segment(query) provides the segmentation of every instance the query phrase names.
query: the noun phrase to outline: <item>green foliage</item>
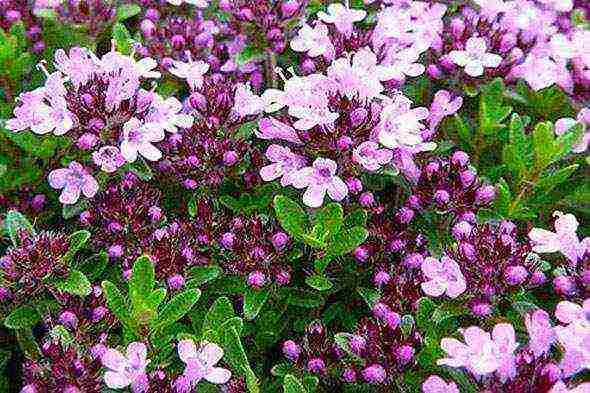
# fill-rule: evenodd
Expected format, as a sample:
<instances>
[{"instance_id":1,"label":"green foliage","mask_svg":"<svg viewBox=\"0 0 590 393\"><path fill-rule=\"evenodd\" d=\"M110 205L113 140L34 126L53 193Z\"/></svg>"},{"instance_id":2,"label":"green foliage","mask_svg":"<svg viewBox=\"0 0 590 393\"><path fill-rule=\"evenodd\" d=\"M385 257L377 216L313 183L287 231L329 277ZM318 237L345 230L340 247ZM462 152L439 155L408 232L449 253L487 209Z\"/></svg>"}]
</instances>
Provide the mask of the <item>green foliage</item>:
<instances>
[{"instance_id":1,"label":"green foliage","mask_svg":"<svg viewBox=\"0 0 590 393\"><path fill-rule=\"evenodd\" d=\"M91 284L85 274L80 271L76 270L71 270L67 278L60 280L56 281L55 284L56 288L64 292L83 297L87 296L91 293L92 289Z\"/></svg>"},{"instance_id":2,"label":"green foliage","mask_svg":"<svg viewBox=\"0 0 590 393\"><path fill-rule=\"evenodd\" d=\"M290 374L288 374L284 376L284 377L283 383L284 393L308 393L308 391L300 381L294 376Z\"/></svg>"},{"instance_id":3,"label":"green foliage","mask_svg":"<svg viewBox=\"0 0 590 393\"><path fill-rule=\"evenodd\" d=\"M35 308L28 306L22 306L13 310L4 320L4 326L10 329L25 329L34 327L40 320L40 316L38 312Z\"/></svg>"},{"instance_id":4,"label":"green foliage","mask_svg":"<svg viewBox=\"0 0 590 393\"><path fill-rule=\"evenodd\" d=\"M18 235L20 231L24 231L33 235L35 232L33 227L26 217L17 211L11 209L6 215L4 222L4 231L11 241L14 246L19 246L19 237Z\"/></svg>"}]
</instances>

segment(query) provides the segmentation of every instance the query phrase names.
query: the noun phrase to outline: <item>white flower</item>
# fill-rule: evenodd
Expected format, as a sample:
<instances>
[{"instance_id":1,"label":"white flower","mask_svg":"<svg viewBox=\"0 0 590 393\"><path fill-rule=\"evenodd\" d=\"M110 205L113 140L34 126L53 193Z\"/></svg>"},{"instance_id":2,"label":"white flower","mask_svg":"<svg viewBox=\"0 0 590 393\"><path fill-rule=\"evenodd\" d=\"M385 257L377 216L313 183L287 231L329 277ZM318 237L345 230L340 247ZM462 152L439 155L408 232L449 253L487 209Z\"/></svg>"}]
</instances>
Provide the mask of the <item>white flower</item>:
<instances>
[{"instance_id":1,"label":"white flower","mask_svg":"<svg viewBox=\"0 0 590 393\"><path fill-rule=\"evenodd\" d=\"M193 117L187 114L180 113L182 109L182 105L180 101L174 97L170 97L165 100L160 95L155 95L155 101L153 105L153 109L146 118L146 123L151 123L171 133L175 133L178 131L177 127L186 128L190 128L193 123Z\"/></svg>"},{"instance_id":2,"label":"white flower","mask_svg":"<svg viewBox=\"0 0 590 393\"><path fill-rule=\"evenodd\" d=\"M189 58L188 62L177 61L173 61L173 66L169 70L170 73L178 77L186 80L189 86L193 90L197 90L201 88L203 83L203 76L209 69L209 65L203 61L199 60L200 61L193 62L189 54Z\"/></svg>"},{"instance_id":3,"label":"white flower","mask_svg":"<svg viewBox=\"0 0 590 393\"><path fill-rule=\"evenodd\" d=\"M424 141L421 136L421 132L425 127L420 121L427 119L429 111L423 107L410 109L411 101L405 97L399 96L383 108L380 117L380 122L378 126L379 132L379 142L385 146L390 148L415 146L420 144Z\"/></svg>"},{"instance_id":4,"label":"white flower","mask_svg":"<svg viewBox=\"0 0 590 393\"><path fill-rule=\"evenodd\" d=\"M487 46L484 39L477 37L470 37L466 43L466 50L462 51L455 50L451 51L449 55L451 60L458 65L465 68L465 72L469 75L475 77L483 75L484 67L493 68L498 67L502 60L501 56L486 52Z\"/></svg>"},{"instance_id":5,"label":"white flower","mask_svg":"<svg viewBox=\"0 0 590 393\"><path fill-rule=\"evenodd\" d=\"M329 5L327 9L328 13L321 11L317 14L318 18L324 22L334 24L337 30L349 38L352 33L354 23L361 21L366 17L367 13L365 10L357 10L349 8L348 7L338 3L334 3Z\"/></svg>"},{"instance_id":6,"label":"white flower","mask_svg":"<svg viewBox=\"0 0 590 393\"><path fill-rule=\"evenodd\" d=\"M299 52L307 52L307 55L311 57L315 57L323 55L327 58L332 58L334 53L334 47L330 39L327 26L322 23L318 22L314 28L305 23L298 32L298 35L291 41L290 45L293 50Z\"/></svg>"},{"instance_id":7,"label":"white flower","mask_svg":"<svg viewBox=\"0 0 590 393\"><path fill-rule=\"evenodd\" d=\"M164 133L162 129L153 124L143 124L136 118L132 118L123 125L123 140L120 147L122 156L129 162L134 162L139 154L151 161L158 161L162 156L161 152L151 143L164 140Z\"/></svg>"}]
</instances>

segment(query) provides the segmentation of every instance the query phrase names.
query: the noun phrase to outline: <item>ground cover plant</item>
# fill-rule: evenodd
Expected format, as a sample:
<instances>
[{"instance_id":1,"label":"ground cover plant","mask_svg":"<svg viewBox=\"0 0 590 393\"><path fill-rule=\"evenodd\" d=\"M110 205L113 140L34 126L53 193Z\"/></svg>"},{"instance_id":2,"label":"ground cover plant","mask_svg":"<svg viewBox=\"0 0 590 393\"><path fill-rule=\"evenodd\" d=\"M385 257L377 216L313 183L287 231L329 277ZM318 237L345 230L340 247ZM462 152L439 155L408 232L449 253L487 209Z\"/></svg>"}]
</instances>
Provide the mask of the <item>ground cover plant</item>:
<instances>
[{"instance_id":1,"label":"ground cover plant","mask_svg":"<svg viewBox=\"0 0 590 393\"><path fill-rule=\"evenodd\" d=\"M267 393L389 392L458 393L590 393L590 2L583 0L342 0L1 0L0 13L0 392L43 393L188 392Z\"/></svg>"}]
</instances>

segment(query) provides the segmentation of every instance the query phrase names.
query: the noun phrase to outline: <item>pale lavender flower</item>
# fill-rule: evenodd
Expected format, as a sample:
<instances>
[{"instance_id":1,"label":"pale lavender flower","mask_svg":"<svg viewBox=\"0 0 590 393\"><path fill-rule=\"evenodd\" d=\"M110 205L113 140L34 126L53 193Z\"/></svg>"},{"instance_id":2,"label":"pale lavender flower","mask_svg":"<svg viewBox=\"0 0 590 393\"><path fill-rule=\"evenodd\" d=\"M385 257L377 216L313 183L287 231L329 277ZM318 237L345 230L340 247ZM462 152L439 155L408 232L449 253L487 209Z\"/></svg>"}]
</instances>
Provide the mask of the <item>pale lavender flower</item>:
<instances>
[{"instance_id":1,"label":"pale lavender flower","mask_svg":"<svg viewBox=\"0 0 590 393\"><path fill-rule=\"evenodd\" d=\"M97 181L85 170L83 166L75 161L71 161L67 168L58 169L51 171L48 177L48 180L51 187L57 189L63 189L58 201L64 204L72 204L76 203L82 193L89 198L93 197L97 192L99 187Z\"/></svg>"},{"instance_id":2,"label":"pale lavender flower","mask_svg":"<svg viewBox=\"0 0 590 393\"><path fill-rule=\"evenodd\" d=\"M565 377L569 377L579 372L590 368L590 324L587 319L585 322L575 321L566 326L559 325L555 327L555 333L558 341L564 351L562 359L559 365Z\"/></svg>"},{"instance_id":3,"label":"pale lavender flower","mask_svg":"<svg viewBox=\"0 0 590 393\"><path fill-rule=\"evenodd\" d=\"M568 258L574 266L583 256L586 250L583 244L579 239L576 233L579 224L575 216L571 214L564 214L558 211L554 211L553 216L558 217L554 223L555 229L555 233L544 229L534 228L529 232L528 236L534 244L533 251L540 253L547 253L560 252Z\"/></svg>"},{"instance_id":4,"label":"pale lavender flower","mask_svg":"<svg viewBox=\"0 0 590 393\"><path fill-rule=\"evenodd\" d=\"M421 269L424 275L429 281L421 283L422 290L429 296L437 297L445 294L451 298L455 298L462 294L466 289L466 282L458 264L450 258L444 256L439 260L432 257L428 257L424 259L421 265Z\"/></svg>"},{"instance_id":5,"label":"pale lavender flower","mask_svg":"<svg viewBox=\"0 0 590 393\"><path fill-rule=\"evenodd\" d=\"M307 55L311 57L317 57L323 55L327 60L331 60L334 56L334 47L330 39L328 29L326 25L320 22L317 22L314 28L313 28L306 23L303 24L296 37L292 39L290 45L293 50L297 52L307 52Z\"/></svg>"},{"instance_id":6,"label":"pale lavender flower","mask_svg":"<svg viewBox=\"0 0 590 393\"><path fill-rule=\"evenodd\" d=\"M235 88L234 103L233 110L241 117L259 114L263 112L266 106L266 100L263 98L253 93L249 83L238 83Z\"/></svg>"},{"instance_id":7,"label":"pale lavender flower","mask_svg":"<svg viewBox=\"0 0 590 393\"><path fill-rule=\"evenodd\" d=\"M293 183L294 178L300 169L305 165L306 161L305 157L293 153L288 147L284 147L279 145L273 144L268 147L265 156L273 163L260 169L260 177L265 181L272 181L278 178L282 178L280 182L282 186L287 186Z\"/></svg>"},{"instance_id":8,"label":"pale lavender flower","mask_svg":"<svg viewBox=\"0 0 590 393\"><path fill-rule=\"evenodd\" d=\"M115 172L115 171L126 163L125 159L122 155L118 147L114 146L103 146L97 151L92 154L92 158L95 164L100 167L102 171L109 173Z\"/></svg>"},{"instance_id":9,"label":"pale lavender flower","mask_svg":"<svg viewBox=\"0 0 590 393\"><path fill-rule=\"evenodd\" d=\"M450 116L454 114L459 110L462 105L463 101L462 97L457 97L451 100L451 96L449 92L445 90L439 90L435 95L429 111L429 125L431 129L434 129L440 122L444 117Z\"/></svg>"},{"instance_id":10,"label":"pale lavender flower","mask_svg":"<svg viewBox=\"0 0 590 393\"><path fill-rule=\"evenodd\" d=\"M188 54L189 58L188 62L183 62L177 60L173 61L173 66L169 70L170 73L182 79L186 79L187 83L192 91L197 90L201 88L203 84L203 78L204 74L208 71L210 66L206 62L199 60L194 63Z\"/></svg>"},{"instance_id":11,"label":"pale lavender flower","mask_svg":"<svg viewBox=\"0 0 590 393\"><path fill-rule=\"evenodd\" d=\"M484 39L479 37L470 37L466 43L465 50L461 51L457 50L453 50L449 54L450 59L456 64L465 68L465 73L473 77L478 77L484 74L484 67L489 68L495 68L499 66L502 60L502 57L496 54L488 53L486 43Z\"/></svg>"},{"instance_id":12,"label":"pale lavender flower","mask_svg":"<svg viewBox=\"0 0 590 393\"><path fill-rule=\"evenodd\" d=\"M144 343L138 342L134 342L128 345L126 352L126 356L122 355L119 351L111 348L107 349L101 357L102 364L108 369L104 376L105 383L109 388L116 389L121 389L131 385L133 393L143 393L148 391L149 387L148 378L146 372L146 367L150 362L147 358L147 349Z\"/></svg>"},{"instance_id":13,"label":"pale lavender flower","mask_svg":"<svg viewBox=\"0 0 590 393\"><path fill-rule=\"evenodd\" d=\"M537 91L551 86L556 83L567 91L571 91L573 84L570 73L566 66L566 61L561 59L554 59L547 55L532 52L525 58L524 62L513 67L510 72L509 76L515 78L523 78L533 90Z\"/></svg>"},{"instance_id":14,"label":"pale lavender flower","mask_svg":"<svg viewBox=\"0 0 590 393\"><path fill-rule=\"evenodd\" d=\"M379 145L375 142L369 141L365 141L354 149L352 158L354 162L359 164L369 171L377 171L381 166L389 163L393 157L393 152L388 149L379 149Z\"/></svg>"},{"instance_id":15,"label":"pale lavender flower","mask_svg":"<svg viewBox=\"0 0 590 393\"><path fill-rule=\"evenodd\" d=\"M578 323L586 323L590 324L590 299L585 299L582 306L572 302L566 301L562 301L557 304L555 312L555 317L561 322L565 324Z\"/></svg>"},{"instance_id":16,"label":"pale lavender flower","mask_svg":"<svg viewBox=\"0 0 590 393\"><path fill-rule=\"evenodd\" d=\"M292 183L294 187L300 189L307 188L303 196L303 200L304 204L310 207L320 207L323 203L326 192L334 201L340 201L344 199L348 193L347 185L336 175L337 165L333 160L322 158L317 158L313 163L311 167L306 167L298 171L294 177Z\"/></svg>"},{"instance_id":17,"label":"pale lavender flower","mask_svg":"<svg viewBox=\"0 0 590 393\"><path fill-rule=\"evenodd\" d=\"M74 47L69 50L69 57L63 49L59 49L55 52L54 59L54 64L57 69L68 77L68 78L76 88L89 82L98 68L99 61L94 54L87 49L79 47Z\"/></svg>"},{"instance_id":18,"label":"pale lavender flower","mask_svg":"<svg viewBox=\"0 0 590 393\"><path fill-rule=\"evenodd\" d=\"M379 138L380 143L389 148L408 147L421 144L423 141L421 135L421 131L426 127L420 122L428 117L428 109L421 107L411 109L411 101L407 98L400 95L386 105L382 110L380 116L380 122L378 126Z\"/></svg>"},{"instance_id":19,"label":"pale lavender flower","mask_svg":"<svg viewBox=\"0 0 590 393\"><path fill-rule=\"evenodd\" d=\"M555 383L555 384L549 392L550 393L589 393L590 391L590 382L588 382L582 383L571 389L568 389L564 382L563 381L559 381Z\"/></svg>"},{"instance_id":20,"label":"pale lavender flower","mask_svg":"<svg viewBox=\"0 0 590 393\"><path fill-rule=\"evenodd\" d=\"M303 144L298 135L296 130L292 127L273 118L263 118L258 121L259 130L255 132L257 137L268 140L274 139L283 140L293 143L298 144Z\"/></svg>"},{"instance_id":21,"label":"pale lavender flower","mask_svg":"<svg viewBox=\"0 0 590 393\"><path fill-rule=\"evenodd\" d=\"M457 386L454 382L446 382L440 377L436 375L431 375L422 385L422 392L425 393L460 393L460 392Z\"/></svg>"},{"instance_id":22,"label":"pale lavender flower","mask_svg":"<svg viewBox=\"0 0 590 393\"><path fill-rule=\"evenodd\" d=\"M129 162L134 162L139 154L151 161L157 161L162 157L162 153L151 143L164 140L164 131L155 125L146 124L142 124L138 118L132 118L123 125L123 139L120 146L122 156Z\"/></svg>"},{"instance_id":23,"label":"pale lavender flower","mask_svg":"<svg viewBox=\"0 0 590 393\"><path fill-rule=\"evenodd\" d=\"M223 384L229 381L231 377L231 372L227 369L215 366L223 357L223 350L218 345L204 341L200 343L199 348L195 345L194 341L190 339L185 339L178 342L177 349L179 357L186 365L183 375L187 378L192 386L196 386L198 382L204 379L209 382L215 384Z\"/></svg>"},{"instance_id":24,"label":"pale lavender flower","mask_svg":"<svg viewBox=\"0 0 590 393\"><path fill-rule=\"evenodd\" d=\"M365 10L360 10L352 9L342 4L334 3L329 5L327 9L328 13L321 11L317 14L318 18L323 21L330 24L334 24L337 30L349 39L353 31L353 23L362 21L366 17L367 13Z\"/></svg>"},{"instance_id":25,"label":"pale lavender flower","mask_svg":"<svg viewBox=\"0 0 590 393\"><path fill-rule=\"evenodd\" d=\"M537 310L524 316L524 321L529 337L529 347L536 358L540 357L547 354L549 351L553 342L555 341L555 337L548 313L543 310Z\"/></svg>"},{"instance_id":26,"label":"pale lavender flower","mask_svg":"<svg viewBox=\"0 0 590 393\"><path fill-rule=\"evenodd\" d=\"M181 113L182 109L182 103L174 97L170 97L165 99L156 94L155 99L152 105L150 113L146 117L145 122L153 124L162 129L171 133L175 133L178 131L178 127L183 128L190 128L193 123L193 117L187 114Z\"/></svg>"}]
</instances>

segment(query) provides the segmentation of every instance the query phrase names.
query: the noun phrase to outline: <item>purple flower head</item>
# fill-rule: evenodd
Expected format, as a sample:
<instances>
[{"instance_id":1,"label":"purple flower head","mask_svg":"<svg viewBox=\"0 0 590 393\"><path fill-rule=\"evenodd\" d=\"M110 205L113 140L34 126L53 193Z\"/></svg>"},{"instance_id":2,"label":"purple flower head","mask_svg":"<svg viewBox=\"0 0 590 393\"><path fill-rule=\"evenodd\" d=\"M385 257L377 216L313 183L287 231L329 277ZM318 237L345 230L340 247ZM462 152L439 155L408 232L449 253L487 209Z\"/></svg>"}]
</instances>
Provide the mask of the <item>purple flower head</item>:
<instances>
[{"instance_id":1,"label":"purple flower head","mask_svg":"<svg viewBox=\"0 0 590 393\"><path fill-rule=\"evenodd\" d=\"M305 157L292 153L290 148L274 144L269 146L266 152L266 157L273 163L260 169L260 177L265 181L272 181L278 178L282 178L280 182L282 186L287 186L292 184L299 170L305 165L306 161Z\"/></svg>"},{"instance_id":2,"label":"purple flower head","mask_svg":"<svg viewBox=\"0 0 590 393\"><path fill-rule=\"evenodd\" d=\"M82 192L86 197L91 198L97 193L99 187L97 181L85 170L83 166L75 161L72 161L67 168L63 168L51 171L48 177L48 180L51 187L57 189L63 189L58 201L64 204L72 204L76 203Z\"/></svg>"},{"instance_id":3,"label":"purple flower head","mask_svg":"<svg viewBox=\"0 0 590 393\"><path fill-rule=\"evenodd\" d=\"M458 264L453 260L444 255L440 260L430 257L425 258L421 266L422 271L424 275L429 281L423 282L421 285L422 290L429 296L437 297L445 294L451 298L455 298L462 294L466 289L466 282Z\"/></svg>"},{"instance_id":4,"label":"purple flower head","mask_svg":"<svg viewBox=\"0 0 590 393\"><path fill-rule=\"evenodd\" d=\"M294 362L298 360L300 353L301 355L301 348L295 342L291 340L288 340L283 343L282 350L286 358Z\"/></svg>"},{"instance_id":5,"label":"purple flower head","mask_svg":"<svg viewBox=\"0 0 590 393\"><path fill-rule=\"evenodd\" d=\"M415 353L415 349L410 345L403 345L396 349L396 355L399 363L403 365L407 364L412 361L413 358Z\"/></svg>"},{"instance_id":6,"label":"purple flower head","mask_svg":"<svg viewBox=\"0 0 590 393\"><path fill-rule=\"evenodd\" d=\"M528 271L524 266L520 265L513 265L506 268L504 273L506 280L509 285L520 285L525 281L528 276Z\"/></svg>"},{"instance_id":7,"label":"purple flower head","mask_svg":"<svg viewBox=\"0 0 590 393\"><path fill-rule=\"evenodd\" d=\"M197 385L197 383L203 379L210 383L217 384L223 384L229 381L231 377L231 372L224 368L214 366L222 359L224 352L218 345L204 341L197 347L192 339L188 339L178 341L177 349L179 357L186 365L183 375L185 376L193 387Z\"/></svg>"},{"instance_id":8,"label":"purple flower head","mask_svg":"<svg viewBox=\"0 0 590 393\"><path fill-rule=\"evenodd\" d=\"M125 158L121 154L118 147L112 146L103 146L97 151L92 154L93 162L98 166L105 172L110 173L115 172L119 167L123 166L126 162Z\"/></svg>"},{"instance_id":9,"label":"purple flower head","mask_svg":"<svg viewBox=\"0 0 590 393\"><path fill-rule=\"evenodd\" d=\"M353 160L364 168L369 171L375 171L379 170L381 166L389 163L393 158L393 152L388 149L379 149L379 145L375 142L367 141L362 143L353 150Z\"/></svg>"},{"instance_id":10,"label":"purple flower head","mask_svg":"<svg viewBox=\"0 0 590 393\"><path fill-rule=\"evenodd\" d=\"M77 315L70 311L65 311L60 314L59 321L61 324L72 329L76 329L76 328L78 324L78 320Z\"/></svg>"},{"instance_id":11,"label":"purple flower head","mask_svg":"<svg viewBox=\"0 0 590 393\"><path fill-rule=\"evenodd\" d=\"M431 375L422 385L422 392L425 393L460 393L460 392L455 382L451 382L447 383L440 377L436 375Z\"/></svg>"},{"instance_id":12,"label":"purple flower head","mask_svg":"<svg viewBox=\"0 0 590 393\"><path fill-rule=\"evenodd\" d=\"M286 233L282 232L278 232L273 235L271 240L274 247L277 251L283 250L289 240L289 236Z\"/></svg>"},{"instance_id":13,"label":"purple flower head","mask_svg":"<svg viewBox=\"0 0 590 393\"><path fill-rule=\"evenodd\" d=\"M134 393L142 393L147 392L149 388L149 384L147 380L146 367L150 361L147 358L147 348L142 342L134 342L128 345L125 357L119 351L109 348L102 354L101 359L102 364L108 369L104 376L104 381L109 388L116 389L121 389L130 385Z\"/></svg>"},{"instance_id":14,"label":"purple flower head","mask_svg":"<svg viewBox=\"0 0 590 393\"><path fill-rule=\"evenodd\" d=\"M186 281L184 277L185 276L179 275L181 274L177 274L172 276L167 279L167 283L170 289L173 290L177 290L181 289L184 285Z\"/></svg>"},{"instance_id":15,"label":"purple flower head","mask_svg":"<svg viewBox=\"0 0 590 393\"><path fill-rule=\"evenodd\" d=\"M190 52L187 52L189 58L188 62L184 62L176 60L172 61L172 67L168 71L179 78L185 79L191 90L194 91L199 90L203 85L203 77L210 67L206 62L200 60L195 62L194 63L190 57Z\"/></svg>"},{"instance_id":16,"label":"purple flower head","mask_svg":"<svg viewBox=\"0 0 590 393\"><path fill-rule=\"evenodd\" d=\"M326 192L334 201L341 201L348 195L348 189L345 183L336 175L337 165L333 160L322 158L317 158L313 163L311 167L306 167L301 169L297 172L295 177L292 181L293 186L298 189L307 188L303 196L303 200L304 204L310 207L320 207L323 203Z\"/></svg>"},{"instance_id":17,"label":"purple flower head","mask_svg":"<svg viewBox=\"0 0 590 393\"><path fill-rule=\"evenodd\" d=\"M362 371L362 375L364 380L368 383L373 384L377 384L384 383L387 375L385 369L381 365L377 364L373 364Z\"/></svg>"},{"instance_id":18,"label":"purple flower head","mask_svg":"<svg viewBox=\"0 0 590 393\"><path fill-rule=\"evenodd\" d=\"M320 358L313 358L308 361L307 366L308 370L312 373L313 373L317 374L324 373L326 369L324 361Z\"/></svg>"},{"instance_id":19,"label":"purple flower head","mask_svg":"<svg viewBox=\"0 0 590 393\"><path fill-rule=\"evenodd\" d=\"M261 288L265 285L266 281L266 277L263 272L257 271L253 271L255 272L251 272L248 276L247 281L250 286L254 288Z\"/></svg>"}]
</instances>

